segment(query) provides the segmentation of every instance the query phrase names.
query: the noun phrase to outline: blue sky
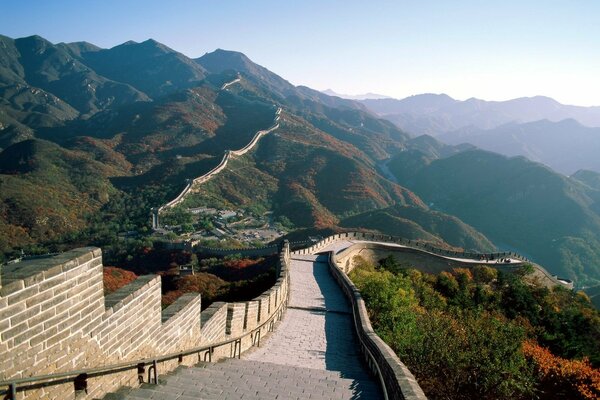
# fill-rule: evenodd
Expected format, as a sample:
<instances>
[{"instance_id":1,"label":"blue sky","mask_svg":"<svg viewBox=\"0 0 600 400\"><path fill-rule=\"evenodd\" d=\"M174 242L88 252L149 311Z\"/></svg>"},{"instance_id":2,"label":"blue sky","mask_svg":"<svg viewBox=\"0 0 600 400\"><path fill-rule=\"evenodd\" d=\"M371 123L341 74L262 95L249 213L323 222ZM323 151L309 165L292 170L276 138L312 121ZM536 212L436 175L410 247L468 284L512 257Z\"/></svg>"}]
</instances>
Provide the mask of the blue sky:
<instances>
[{"instance_id":1,"label":"blue sky","mask_svg":"<svg viewBox=\"0 0 600 400\"><path fill-rule=\"evenodd\" d=\"M260 1L109 0L95 1L0 0L0 33L14 38L38 34L53 42L88 41L103 47L110 47L129 40L141 41L153 38L191 57L198 57L217 48L242 51L252 59L294 83L351 94L375 92L400 98L424 92L445 93L459 99L475 97L491 100L503 100L522 96L547 95L567 104L600 105L600 2L595 0L535 1L377 1Z\"/></svg>"}]
</instances>

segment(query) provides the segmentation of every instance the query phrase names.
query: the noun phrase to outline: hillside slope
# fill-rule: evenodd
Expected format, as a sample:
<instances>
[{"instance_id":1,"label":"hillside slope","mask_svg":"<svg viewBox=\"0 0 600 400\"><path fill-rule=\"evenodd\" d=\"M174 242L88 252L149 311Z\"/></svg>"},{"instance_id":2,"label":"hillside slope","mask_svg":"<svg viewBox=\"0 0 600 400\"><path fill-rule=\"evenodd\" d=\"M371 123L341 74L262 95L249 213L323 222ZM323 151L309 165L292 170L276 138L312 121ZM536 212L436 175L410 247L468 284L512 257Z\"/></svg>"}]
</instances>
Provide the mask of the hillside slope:
<instances>
[{"instance_id":1,"label":"hillside slope","mask_svg":"<svg viewBox=\"0 0 600 400\"><path fill-rule=\"evenodd\" d=\"M600 280L600 216L597 210L600 199L597 191L554 172L541 164L531 162L522 157L511 158L479 150L458 153L446 158L433 160L417 153L412 159L400 159L396 168L400 168L403 163L409 168L414 168L414 162L420 163L419 168L414 175L400 174L401 183L413 190L432 207L458 217L484 234L501 247L517 250L556 273L574 280L580 285Z\"/></svg>"},{"instance_id":2,"label":"hillside slope","mask_svg":"<svg viewBox=\"0 0 600 400\"><path fill-rule=\"evenodd\" d=\"M84 153L67 150L50 142L35 139L23 141L11 146L0 154L0 251L5 252L16 246L23 246L57 240L63 235L83 229L86 225L86 214L100 209L116 191L106 178L119 173L106 165L93 160Z\"/></svg>"},{"instance_id":3,"label":"hillside slope","mask_svg":"<svg viewBox=\"0 0 600 400\"><path fill-rule=\"evenodd\" d=\"M592 128L584 126L572 119L555 122L544 120L522 124L512 123L488 130L469 128L447 133L439 136L439 140L449 144L469 143L482 149L492 151L509 156L522 155L533 161L540 162L563 174L569 175L580 169L586 169L600 172L600 158L597 153L600 148L600 128Z\"/></svg>"}]
</instances>

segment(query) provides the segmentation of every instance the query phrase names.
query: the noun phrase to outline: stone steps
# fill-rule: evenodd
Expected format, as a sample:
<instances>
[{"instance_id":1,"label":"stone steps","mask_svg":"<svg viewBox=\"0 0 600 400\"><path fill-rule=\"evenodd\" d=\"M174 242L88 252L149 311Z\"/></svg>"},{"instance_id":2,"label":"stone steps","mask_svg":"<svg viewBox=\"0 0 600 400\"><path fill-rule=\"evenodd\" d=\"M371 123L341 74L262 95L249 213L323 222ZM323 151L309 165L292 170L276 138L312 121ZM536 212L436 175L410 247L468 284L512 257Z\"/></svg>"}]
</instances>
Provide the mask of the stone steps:
<instances>
[{"instance_id":1,"label":"stone steps","mask_svg":"<svg viewBox=\"0 0 600 400\"><path fill-rule=\"evenodd\" d=\"M258 361L229 359L218 363L202 363L194 367L179 367L176 371L160 377L158 385L145 384L136 389L124 388L105 396L103 400L131 400L148 399L171 400L212 399L362 399L374 399L381 398L381 392L369 375L346 377L341 372L290 366Z\"/></svg>"}]
</instances>

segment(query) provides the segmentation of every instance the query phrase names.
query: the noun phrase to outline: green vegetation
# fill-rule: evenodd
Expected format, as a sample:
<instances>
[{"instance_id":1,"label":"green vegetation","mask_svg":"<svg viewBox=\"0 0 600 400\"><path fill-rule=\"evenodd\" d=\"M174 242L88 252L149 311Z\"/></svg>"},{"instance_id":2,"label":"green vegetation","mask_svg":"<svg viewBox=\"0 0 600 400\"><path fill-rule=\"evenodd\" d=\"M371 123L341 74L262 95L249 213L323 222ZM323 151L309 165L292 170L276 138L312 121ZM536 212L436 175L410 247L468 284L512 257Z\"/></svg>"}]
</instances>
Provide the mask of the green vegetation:
<instances>
[{"instance_id":1,"label":"green vegetation","mask_svg":"<svg viewBox=\"0 0 600 400\"><path fill-rule=\"evenodd\" d=\"M393 349L415 375L428 396L432 398L528 398L532 397L549 398L562 394L557 387L550 392L540 364L554 364L560 359L584 359L580 362L583 375L567 376L568 372L562 371L564 395L586 399L586 390L591 390L591 395L599 395L600 372L600 315L585 297L561 288L549 289L537 286L522 276L528 274L526 269L520 274L503 273L486 266L442 272L436 276L401 266L393 257L386 258L377 266L369 264L358 257L358 265L350 275L366 302L374 329ZM551 355L550 361L537 358L540 351Z\"/></svg>"},{"instance_id":2,"label":"green vegetation","mask_svg":"<svg viewBox=\"0 0 600 400\"><path fill-rule=\"evenodd\" d=\"M187 181L205 173L219 164L225 150L244 147L257 131L271 126L277 105L283 107L279 130L262 139L258 147L201 188L199 195L186 200L186 205L250 210L258 216L273 210L273 218L287 228L314 230L365 229L426 240L437 244L485 251L493 247L488 239L529 256L552 271L589 287L600 280L600 196L595 175L581 171L574 179L562 177L538 165L473 151L453 155L466 147L446 146L430 137L410 138L405 132L365 111L363 105L293 85L238 53L219 50L193 61L152 39L141 43L129 42L106 51L88 43L54 44L36 36L14 40L0 35L0 151L0 224L0 260L9 258L23 249L28 253L51 251L87 244L101 245L112 255L144 247L149 232L149 210L175 198ZM423 197L382 177L374 167L390 157L389 168L401 183ZM223 92L219 86L239 75L243 79ZM189 222L182 221L183 231L192 231ZM468 225L446 214L455 215Z\"/></svg>"},{"instance_id":3,"label":"green vegetation","mask_svg":"<svg viewBox=\"0 0 600 400\"><path fill-rule=\"evenodd\" d=\"M202 294L202 309L207 308L213 301L239 301L252 299L271 287L275 282L275 269L276 257L258 258L243 258L238 255L234 255L221 258L214 257L199 259L195 275L179 276L177 272L177 262L170 262L170 269L161 273L163 277L163 307L170 304L184 293L193 292Z\"/></svg>"},{"instance_id":4,"label":"green vegetation","mask_svg":"<svg viewBox=\"0 0 600 400\"><path fill-rule=\"evenodd\" d=\"M179 206L165 210L161 215L161 225L168 225L172 226L177 225L192 224L193 220L192 214L184 208Z\"/></svg>"},{"instance_id":5,"label":"green vegetation","mask_svg":"<svg viewBox=\"0 0 600 400\"><path fill-rule=\"evenodd\" d=\"M340 226L349 228L360 227L378 231L385 234L415 240L420 240L430 242L437 246L442 246L446 243L457 248L482 252L492 252L497 249L486 237L457 218L440 212L433 211L420 207L398 205L378 210L370 211L347 218L340 222Z\"/></svg>"},{"instance_id":6,"label":"green vegetation","mask_svg":"<svg viewBox=\"0 0 600 400\"><path fill-rule=\"evenodd\" d=\"M575 281L578 286L591 285L600 280L600 212L597 205L600 201L600 192L576 180L558 174L546 167L521 157L509 158L492 153L477 150L464 152L434 161L424 161L419 169L407 175L407 171L413 171L414 163L424 153L403 153L389 166L402 183L414 191L434 208L456 216L487 236L491 240L522 253L544 266L553 273Z\"/></svg>"}]
</instances>

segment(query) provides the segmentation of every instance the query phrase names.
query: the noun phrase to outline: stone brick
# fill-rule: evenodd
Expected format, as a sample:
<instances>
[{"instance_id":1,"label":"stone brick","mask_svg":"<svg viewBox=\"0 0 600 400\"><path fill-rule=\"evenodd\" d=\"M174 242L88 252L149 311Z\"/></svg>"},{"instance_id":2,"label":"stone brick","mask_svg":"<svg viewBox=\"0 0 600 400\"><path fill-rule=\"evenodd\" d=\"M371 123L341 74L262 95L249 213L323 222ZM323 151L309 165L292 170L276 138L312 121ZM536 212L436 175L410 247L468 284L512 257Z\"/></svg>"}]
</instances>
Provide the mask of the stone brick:
<instances>
[{"instance_id":1,"label":"stone brick","mask_svg":"<svg viewBox=\"0 0 600 400\"><path fill-rule=\"evenodd\" d=\"M11 317L21 312L25 311L26 307L26 306L25 302L21 302L13 305L12 306L8 306L2 309L0 309L0 320L7 320Z\"/></svg>"},{"instance_id":2,"label":"stone brick","mask_svg":"<svg viewBox=\"0 0 600 400\"><path fill-rule=\"evenodd\" d=\"M37 273L24 278L23 277L24 286L27 287L32 286L38 284L43 281L44 277L43 273Z\"/></svg>"},{"instance_id":3,"label":"stone brick","mask_svg":"<svg viewBox=\"0 0 600 400\"><path fill-rule=\"evenodd\" d=\"M27 299L38 292L38 287L36 286L32 286L19 291L12 294L8 296L8 305L10 305Z\"/></svg>"},{"instance_id":4,"label":"stone brick","mask_svg":"<svg viewBox=\"0 0 600 400\"><path fill-rule=\"evenodd\" d=\"M43 273L45 280L47 280L60 274L62 274L63 270L61 265L57 265L44 271ZM64 275L63 278L64 280Z\"/></svg>"},{"instance_id":5,"label":"stone brick","mask_svg":"<svg viewBox=\"0 0 600 400\"><path fill-rule=\"evenodd\" d=\"M3 342L13 338L18 335L26 331L28 328L27 324L24 322L2 333L1 337Z\"/></svg>"},{"instance_id":6,"label":"stone brick","mask_svg":"<svg viewBox=\"0 0 600 400\"><path fill-rule=\"evenodd\" d=\"M70 336L70 331L66 330L65 331L57 333L56 335L52 337L47 339L46 344L47 347L51 347L56 344Z\"/></svg>"},{"instance_id":7,"label":"stone brick","mask_svg":"<svg viewBox=\"0 0 600 400\"><path fill-rule=\"evenodd\" d=\"M0 296L5 297L12 293L13 293L21 290L25 288L23 280L14 280L16 281L8 282L4 282L2 287L0 289Z\"/></svg>"},{"instance_id":8,"label":"stone brick","mask_svg":"<svg viewBox=\"0 0 600 400\"><path fill-rule=\"evenodd\" d=\"M38 325L35 327L26 329L23 333L19 335L14 337L14 344L15 346L28 341L31 338L35 336L43 331L43 327L42 325Z\"/></svg>"},{"instance_id":9,"label":"stone brick","mask_svg":"<svg viewBox=\"0 0 600 400\"><path fill-rule=\"evenodd\" d=\"M42 343L48 339L49 338L57 334L58 330L56 326L54 326L50 328L42 331L41 333L36 336L31 338L30 343L31 346L35 346Z\"/></svg>"},{"instance_id":10,"label":"stone brick","mask_svg":"<svg viewBox=\"0 0 600 400\"><path fill-rule=\"evenodd\" d=\"M67 318L68 318L68 309L64 310L61 313L57 307L55 310L56 316L48 320L44 323L44 329L48 329L53 326L56 326Z\"/></svg>"},{"instance_id":11,"label":"stone brick","mask_svg":"<svg viewBox=\"0 0 600 400\"><path fill-rule=\"evenodd\" d=\"M47 290L45 291L37 294L27 299L26 302L27 307L32 307L36 305L52 298L53 296L52 290Z\"/></svg>"},{"instance_id":12,"label":"stone brick","mask_svg":"<svg viewBox=\"0 0 600 400\"><path fill-rule=\"evenodd\" d=\"M38 306L33 308L29 308L22 312L10 318L10 320L11 326L15 326L22 322L23 322L36 315L40 311L40 307Z\"/></svg>"},{"instance_id":13,"label":"stone brick","mask_svg":"<svg viewBox=\"0 0 600 400\"><path fill-rule=\"evenodd\" d=\"M53 292L53 296L50 300L46 302L41 304L41 310L44 311L48 309L53 308L58 304L59 304L67 300L67 293L65 292L58 294L57 294Z\"/></svg>"}]
</instances>

